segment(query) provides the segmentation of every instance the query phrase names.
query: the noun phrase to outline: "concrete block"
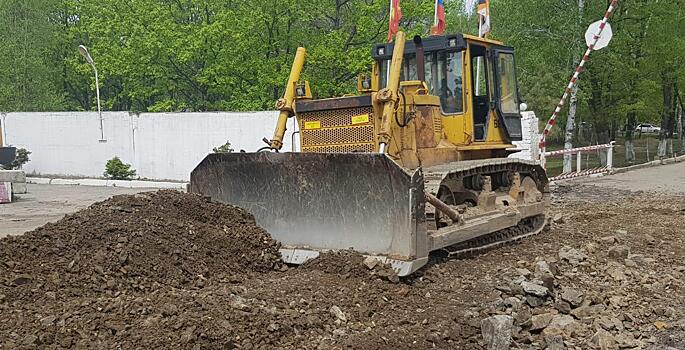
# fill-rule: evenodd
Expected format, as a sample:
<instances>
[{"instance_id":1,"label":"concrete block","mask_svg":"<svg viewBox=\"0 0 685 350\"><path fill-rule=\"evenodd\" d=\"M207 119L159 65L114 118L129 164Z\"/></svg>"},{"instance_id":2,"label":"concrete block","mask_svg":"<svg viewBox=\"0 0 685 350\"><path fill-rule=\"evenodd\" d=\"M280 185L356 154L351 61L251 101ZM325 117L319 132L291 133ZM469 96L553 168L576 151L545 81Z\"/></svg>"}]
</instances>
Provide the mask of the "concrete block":
<instances>
[{"instance_id":1,"label":"concrete block","mask_svg":"<svg viewBox=\"0 0 685 350\"><path fill-rule=\"evenodd\" d=\"M26 182L26 176L24 171L18 170L0 170L0 182L24 183Z\"/></svg>"},{"instance_id":2,"label":"concrete block","mask_svg":"<svg viewBox=\"0 0 685 350\"><path fill-rule=\"evenodd\" d=\"M26 183L12 183L12 190L14 194L23 194L27 193L27 187Z\"/></svg>"},{"instance_id":3,"label":"concrete block","mask_svg":"<svg viewBox=\"0 0 685 350\"><path fill-rule=\"evenodd\" d=\"M10 182L0 182L0 204L5 203L10 203L12 200L12 183Z\"/></svg>"},{"instance_id":4,"label":"concrete block","mask_svg":"<svg viewBox=\"0 0 685 350\"><path fill-rule=\"evenodd\" d=\"M79 180L71 179L51 179L53 180L49 183L51 184L60 185L79 185L80 181Z\"/></svg>"},{"instance_id":5,"label":"concrete block","mask_svg":"<svg viewBox=\"0 0 685 350\"><path fill-rule=\"evenodd\" d=\"M109 181L108 180L98 179L79 179L79 185L86 186L98 186L102 187L107 186Z\"/></svg>"},{"instance_id":6,"label":"concrete block","mask_svg":"<svg viewBox=\"0 0 685 350\"><path fill-rule=\"evenodd\" d=\"M144 188L167 189L172 189L185 190L188 184L184 182L166 182L150 181L134 180L130 182L130 188Z\"/></svg>"},{"instance_id":7,"label":"concrete block","mask_svg":"<svg viewBox=\"0 0 685 350\"><path fill-rule=\"evenodd\" d=\"M29 177L27 177L27 183L36 184L50 184L52 179L48 178Z\"/></svg>"}]
</instances>

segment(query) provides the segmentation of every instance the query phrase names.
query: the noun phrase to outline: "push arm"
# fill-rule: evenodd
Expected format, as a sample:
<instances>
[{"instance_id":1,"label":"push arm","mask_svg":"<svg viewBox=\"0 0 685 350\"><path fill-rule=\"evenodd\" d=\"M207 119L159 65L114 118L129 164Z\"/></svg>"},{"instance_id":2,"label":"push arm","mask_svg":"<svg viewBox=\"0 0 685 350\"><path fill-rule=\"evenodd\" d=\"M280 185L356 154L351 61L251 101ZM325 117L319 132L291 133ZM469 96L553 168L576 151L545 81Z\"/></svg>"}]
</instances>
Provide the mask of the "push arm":
<instances>
[{"instance_id":1,"label":"push arm","mask_svg":"<svg viewBox=\"0 0 685 350\"><path fill-rule=\"evenodd\" d=\"M303 68L306 50L302 47L299 47L296 52L295 58L291 70L284 94L283 98L279 99L276 104L276 108L280 111L275 132L270 144L272 149L280 150L283 145L283 139L286 129L287 119L293 115L293 106L295 94L295 85L299 79L302 68Z\"/></svg>"},{"instance_id":2,"label":"push arm","mask_svg":"<svg viewBox=\"0 0 685 350\"><path fill-rule=\"evenodd\" d=\"M398 99L400 83L400 76L404 52L405 40L405 32L399 31L395 37L395 44L393 52L388 81L388 86L378 92L377 99L383 103L383 109L381 125L378 136L379 138L379 152L384 154L391 139L391 126Z\"/></svg>"}]
</instances>

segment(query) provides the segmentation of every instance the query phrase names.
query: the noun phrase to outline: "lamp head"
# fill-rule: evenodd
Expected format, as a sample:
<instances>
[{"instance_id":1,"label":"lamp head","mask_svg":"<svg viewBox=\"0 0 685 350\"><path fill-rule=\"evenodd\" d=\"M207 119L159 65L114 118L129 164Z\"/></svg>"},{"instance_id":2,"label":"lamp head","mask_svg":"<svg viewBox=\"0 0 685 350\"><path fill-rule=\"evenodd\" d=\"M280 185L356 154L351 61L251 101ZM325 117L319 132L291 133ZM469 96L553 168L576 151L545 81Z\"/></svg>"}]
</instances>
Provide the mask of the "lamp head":
<instances>
[{"instance_id":1,"label":"lamp head","mask_svg":"<svg viewBox=\"0 0 685 350\"><path fill-rule=\"evenodd\" d=\"M79 51L84 58L85 58L88 63L92 65L93 64L93 60L89 53L87 48L83 45L79 45Z\"/></svg>"}]
</instances>

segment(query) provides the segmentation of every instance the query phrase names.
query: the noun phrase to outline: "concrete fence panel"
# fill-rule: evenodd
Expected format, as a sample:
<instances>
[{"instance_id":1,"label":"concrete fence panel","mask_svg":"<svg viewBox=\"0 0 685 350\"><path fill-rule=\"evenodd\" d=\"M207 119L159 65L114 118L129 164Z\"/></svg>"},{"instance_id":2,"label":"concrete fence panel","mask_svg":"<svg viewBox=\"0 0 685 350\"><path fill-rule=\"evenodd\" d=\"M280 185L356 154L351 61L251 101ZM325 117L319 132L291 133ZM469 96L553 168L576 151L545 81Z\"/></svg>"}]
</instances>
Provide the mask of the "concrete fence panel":
<instances>
[{"instance_id":1,"label":"concrete fence panel","mask_svg":"<svg viewBox=\"0 0 685 350\"><path fill-rule=\"evenodd\" d=\"M5 144L28 149L31 160L23 169L30 174L82 177L101 177L107 161L116 155L137 170L138 176L149 179L187 181L191 170L214 148L230 141L235 151L245 150L251 152L266 145L260 139L272 137L277 117L277 111L259 112L156 113L103 112L105 142L99 142L100 134L97 112L11 113L3 114L0 119ZM291 137L293 130L288 130L284 139L284 150L291 150ZM293 123L289 122L289 129L293 129Z\"/></svg>"}]
</instances>

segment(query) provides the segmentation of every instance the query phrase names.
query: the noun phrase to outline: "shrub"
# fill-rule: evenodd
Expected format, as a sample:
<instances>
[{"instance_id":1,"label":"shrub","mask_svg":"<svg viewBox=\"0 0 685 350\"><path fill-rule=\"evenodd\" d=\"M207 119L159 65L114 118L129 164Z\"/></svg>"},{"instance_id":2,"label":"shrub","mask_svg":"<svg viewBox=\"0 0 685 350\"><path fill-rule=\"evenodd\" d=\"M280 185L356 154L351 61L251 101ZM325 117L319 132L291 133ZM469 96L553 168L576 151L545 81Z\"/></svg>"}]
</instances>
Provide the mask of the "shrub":
<instances>
[{"instance_id":1,"label":"shrub","mask_svg":"<svg viewBox=\"0 0 685 350\"><path fill-rule=\"evenodd\" d=\"M16 157L14 161L5 167L6 170L18 170L22 168L22 166L30 161L29 156L32 152L29 151L23 148L17 148L16 153ZM0 164L0 169L4 168Z\"/></svg>"},{"instance_id":2,"label":"shrub","mask_svg":"<svg viewBox=\"0 0 685 350\"><path fill-rule=\"evenodd\" d=\"M231 153L235 150L231 148L231 144L227 139L226 143L218 147L214 147L213 150L214 153Z\"/></svg>"},{"instance_id":3,"label":"shrub","mask_svg":"<svg viewBox=\"0 0 685 350\"><path fill-rule=\"evenodd\" d=\"M107 161L104 176L109 179L120 180L127 180L137 175L135 169L131 169L131 165L123 163L119 157L115 155L115 157Z\"/></svg>"}]
</instances>

